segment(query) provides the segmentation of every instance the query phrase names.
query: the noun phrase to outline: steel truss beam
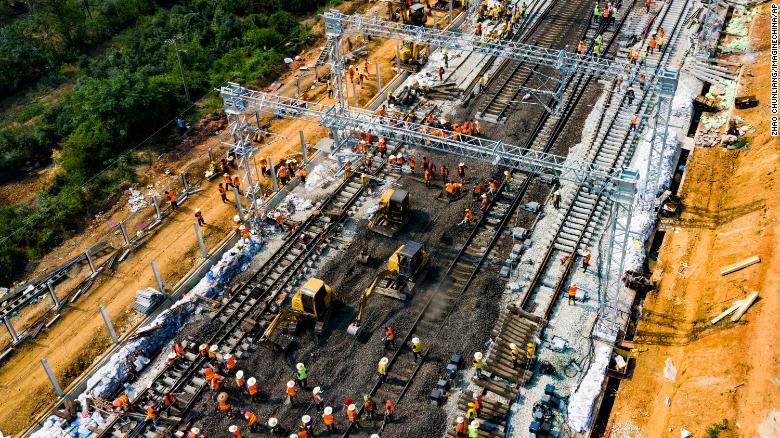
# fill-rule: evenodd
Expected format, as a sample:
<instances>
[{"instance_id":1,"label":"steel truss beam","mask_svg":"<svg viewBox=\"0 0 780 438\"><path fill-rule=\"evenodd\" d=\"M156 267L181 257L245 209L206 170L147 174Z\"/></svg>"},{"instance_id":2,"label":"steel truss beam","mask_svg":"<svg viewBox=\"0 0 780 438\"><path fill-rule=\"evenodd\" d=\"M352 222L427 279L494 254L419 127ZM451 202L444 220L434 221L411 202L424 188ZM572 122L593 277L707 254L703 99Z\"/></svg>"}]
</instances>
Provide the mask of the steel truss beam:
<instances>
[{"instance_id":1,"label":"steel truss beam","mask_svg":"<svg viewBox=\"0 0 780 438\"><path fill-rule=\"evenodd\" d=\"M428 126L377 115L369 111L336 105L330 106L247 89L237 84L230 83L220 89L226 113L260 112L278 117L292 118L317 124L332 129L343 142L342 132L369 132L409 144L434 150L448 154L454 154L533 174L546 175L584 185L596 191L628 191L635 193L637 174L629 169L608 167L591 162L569 160L565 157L483 138L459 134L451 131L434 129Z\"/></svg>"}]
</instances>

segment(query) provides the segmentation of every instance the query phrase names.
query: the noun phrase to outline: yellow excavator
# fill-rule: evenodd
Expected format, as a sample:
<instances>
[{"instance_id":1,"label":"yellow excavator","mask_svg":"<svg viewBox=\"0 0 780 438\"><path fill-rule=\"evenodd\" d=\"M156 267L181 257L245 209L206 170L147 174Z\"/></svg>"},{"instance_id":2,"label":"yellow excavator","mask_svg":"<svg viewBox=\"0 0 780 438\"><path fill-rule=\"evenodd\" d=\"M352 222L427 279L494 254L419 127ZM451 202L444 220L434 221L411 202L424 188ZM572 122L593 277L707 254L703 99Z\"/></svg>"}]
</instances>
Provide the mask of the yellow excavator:
<instances>
[{"instance_id":1,"label":"yellow excavator","mask_svg":"<svg viewBox=\"0 0 780 438\"><path fill-rule=\"evenodd\" d=\"M397 299L404 300L412 293L416 285L414 281L420 281L429 261L429 254L423 245L416 242L410 241L400 247L389 257L386 268L381 269L374 280L361 296L357 316L347 329L348 335L359 336L362 331L367 302L374 292Z\"/></svg>"},{"instance_id":2,"label":"yellow excavator","mask_svg":"<svg viewBox=\"0 0 780 438\"><path fill-rule=\"evenodd\" d=\"M408 222L411 215L411 195L407 191L400 189L386 189L380 197L379 208L366 227L370 230L388 237L394 237Z\"/></svg>"},{"instance_id":3,"label":"yellow excavator","mask_svg":"<svg viewBox=\"0 0 780 438\"><path fill-rule=\"evenodd\" d=\"M397 7L393 15L395 21L399 21L404 24L416 26L425 26L427 19L425 8L422 4L416 3L409 6L403 0L397 3Z\"/></svg>"},{"instance_id":4,"label":"yellow excavator","mask_svg":"<svg viewBox=\"0 0 780 438\"><path fill-rule=\"evenodd\" d=\"M412 72L418 72L424 64L428 61L428 45L418 43L411 41L404 41L400 49L398 54L401 66L405 70Z\"/></svg>"},{"instance_id":5,"label":"yellow excavator","mask_svg":"<svg viewBox=\"0 0 780 438\"><path fill-rule=\"evenodd\" d=\"M314 277L307 280L291 299L291 308L280 311L268 326L260 339L260 343L272 349L286 350L292 342L291 336L297 331L299 323L307 320L314 321L314 334L322 335L333 308L333 297L332 288L322 280ZM285 325L288 336L282 336L280 332Z\"/></svg>"}]
</instances>

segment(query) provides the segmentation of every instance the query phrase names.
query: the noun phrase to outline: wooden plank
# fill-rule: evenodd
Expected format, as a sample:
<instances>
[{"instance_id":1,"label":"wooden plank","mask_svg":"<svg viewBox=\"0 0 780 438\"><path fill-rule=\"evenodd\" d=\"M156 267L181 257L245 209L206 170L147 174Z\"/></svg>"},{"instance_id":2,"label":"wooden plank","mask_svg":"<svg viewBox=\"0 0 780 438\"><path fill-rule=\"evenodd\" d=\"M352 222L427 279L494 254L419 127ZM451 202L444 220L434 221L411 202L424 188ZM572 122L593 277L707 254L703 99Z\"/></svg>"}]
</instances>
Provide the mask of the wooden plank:
<instances>
[{"instance_id":1,"label":"wooden plank","mask_svg":"<svg viewBox=\"0 0 780 438\"><path fill-rule=\"evenodd\" d=\"M739 308L743 304L743 300L736 300L733 305L717 316L710 321L713 325L715 324Z\"/></svg>"},{"instance_id":2,"label":"wooden plank","mask_svg":"<svg viewBox=\"0 0 780 438\"><path fill-rule=\"evenodd\" d=\"M721 275L725 275L724 276L760 262L760 257L756 255L748 258L741 261L725 267L721 269Z\"/></svg>"},{"instance_id":3,"label":"wooden plank","mask_svg":"<svg viewBox=\"0 0 780 438\"><path fill-rule=\"evenodd\" d=\"M740 308L739 308L731 319L733 322L737 322L744 314L747 310L755 301L758 297L758 292L754 292L745 299Z\"/></svg>"}]
</instances>

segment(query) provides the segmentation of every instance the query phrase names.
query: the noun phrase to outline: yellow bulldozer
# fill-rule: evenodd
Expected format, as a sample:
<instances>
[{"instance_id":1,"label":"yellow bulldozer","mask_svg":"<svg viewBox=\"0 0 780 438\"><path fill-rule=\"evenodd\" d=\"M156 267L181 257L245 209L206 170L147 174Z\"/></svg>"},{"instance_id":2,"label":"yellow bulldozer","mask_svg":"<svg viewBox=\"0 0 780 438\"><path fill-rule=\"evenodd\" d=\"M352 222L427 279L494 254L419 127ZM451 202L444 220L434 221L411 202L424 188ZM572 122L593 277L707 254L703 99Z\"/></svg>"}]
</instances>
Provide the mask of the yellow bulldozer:
<instances>
[{"instance_id":1,"label":"yellow bulldozer","mask_svg":"<svg viewBox=\"0 0 780 438\"><path fill-rule=\"evenodd\" d=\"M379 203L379 208L367 226L368 229L382 235L389 237L394 237L408 222L411 215L411 196L408 191L400 189L387 189L382 193Z\"/></svg>"},{"instance_id":2,"label":"yellow bulldozer","mask_svg":"<svg viewBox=\"0 0 780 438\"><path fill-rule=\"evenodd\" d=\"M422 279L429 260L429 253L422 244L410 241L400 247L389 257L386 268L381 269L374 280L361 296L357 316L347 329L348 334L358 337L361 333L368 299L376 292L396 299L405 300L414 290L417 282Z\"/></svg>"},{"instance_id":3,"label":"yellow bulldozer","mask_svg":"<svg viewBox=\"0 0 780 438\"><path fill-rule=\"evenodd\" d=\"M391 2L393 10L392 14L394 21L398 21L408 25L419 26L425 26L427 19L425 8L422 4L416 3L409 6L408 5L405 0L402 0L398 2Z\"/></svg>"},{"instance_id":4,"label":"yellow bulldozer","mask_svg":"<svg viewBox=\"0 0 780 438\"><path fill-rule=\"evenodd\" d=\"M333 297L332 288L322 280L314 277L307 280L301 288L296 292L291 301L291 308L280 311L266 329L260 340L260 344L275 350L286 350L293 341L292 337L297 331L300 323L309 321L314 323L314 333L322 336L333 309ZM285 328L286 334L282 333Z\"/></svg>"},{"instance_id":5,"label":"yellow bulldozer","mask_svg":"<svg viewBox=\"0 0 780 438\"><path fill-rule=\"evenodd\" d=\"M428 45L418 43L410 41L404 41L398 53L401 68L411 72L418 72L424 64L428 61Z\"/></svg>"}]
</instances>

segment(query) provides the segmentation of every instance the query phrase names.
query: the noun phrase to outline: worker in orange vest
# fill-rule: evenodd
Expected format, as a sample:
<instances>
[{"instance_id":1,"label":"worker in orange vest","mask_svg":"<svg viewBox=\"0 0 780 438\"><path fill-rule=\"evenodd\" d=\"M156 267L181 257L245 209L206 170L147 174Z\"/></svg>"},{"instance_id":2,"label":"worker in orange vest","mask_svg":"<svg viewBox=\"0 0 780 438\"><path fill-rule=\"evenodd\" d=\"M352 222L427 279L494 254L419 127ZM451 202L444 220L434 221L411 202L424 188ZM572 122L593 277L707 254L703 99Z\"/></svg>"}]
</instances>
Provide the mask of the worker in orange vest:
<instances>
[{"instance_id":1,"label":"worker in orange vest","mask_svg":"<svg viewBox=\"0 0 780 438\"><path fill-rule=\"evenodd\" d=\"M217 358L217 355L219 351L219 347L216 345L211 345L208 350L208 355L209 359L213 360Z\"/></svg>"},{"instance_id":2,"label":"worker in orange vest","mask_svg":"<svg viewBox=\"0 0 780 438\"><path fill-rule=\"evenodd\" d=\"M492 198L496 195L497 185L497 181L494 179L488 182L488 191L487 193L490 198Z\"/></svg>"},{"instance_id":3,"label":"worker in orange vest","mask_svg":"<svg viewBox=\"0 0 780 438\"><path fill-rule=\"evenodd\" d=\"M156 406L151 405L146 406L146 415L145 422L149 427L152 431L156 430L157 410Z\"/></svg>"},{"instance_id":4,"label":"worker in orange vest","mask_svg":"<svg viewBox=\"0 0 780 438\"><path fill-rule=\"evenodd\" d=\"M329 433L333 433L335 431L334 426L334 421L332 413L333 409L329 406L324 408L324 412L322 416L324 425L326 429Z\"/></svg>"},{"instance_id":5,"label":"worker in orange vest","mask_svg":"<svg viewBox=\"0 0 780 438\"><path fill-rule=\"evenodd\" d=\"M349 179L352 175L351 163L350 161L346 161L344 164L344 177L345 179Z\"/></svg>"},{"instance_id":6,"label":"worker in orange vest","mask_svg":"<svg viewBox=\"0 0 780 438\"><path fill-rule=\"evenodd\" d=\"M425 169L423 173L423 175L426 187L429 187L431 182L431 174L429 170L427 169Z\"/></svg>"},{"instance_id":7,"label":"worker in orange vest","mask_svg":"<svg viewBox=\"0 0 780 438\"><path fill-rule=\"evenodd\" d=\"M257 430L257 416L252 412L248 410L244 412L244 417L248 423L248 427L250 432L256 432Z\"/></svg>"},{"instance_id":8,"label":"worker in orange vest","mask_svg":"<svg viewBox=\"0 0 780 438\"><path fill-rule=\"evenodd\" d=\"M482 194L481 200L480 209L483 215L486 214L490 204L490 202L486 194Z\"/></svg>"},{"instance_id":9,"label":"worker in orange vest","mask_svg":"<svg viewBox=\"0 0 780 438\"><path fill-rule=\"evenodd\" d=\"M233 188L232 179L229 174L225 173L224 175L223 173L223 177L226 189L228 187Z\"/></svg>"},{"instance_id":10,"label":"worker in orange vest","mask_svg":"<svg viewBox=\"0 0 780 438\"><path fill-rule=\"evenodd\" d=\"M176 341L173 345L173 350L177 357L182 358L180 357L184 357L185 353L184 348L182 344Z\"/></svg>"},{"instance_id":11,"label":"worker in orange vest","mask_svg":"<svg viewBox=\"0 0 780 438\"><path fill-rule=\"evenodd\" d=\"M449 181L449 170L446 166L442 165L441 164L440 171L443 182L446 183Z\"/></svg>"},{"instance_id":12,"label":"worker in orange vest","mask_svg":"<svg viewBox=\"0 0 780 438\"><path fill-rule=\"evenodd\" d=\"M253 402L257 400L258 393L258 389L256 380L254 377L250 377L247 381L247 390L249 395Z\"/></svg>"},{"instance_id":13,"label":"worker in orange vest","mask_svg":"<svg viewBox=\"0 0 780 438\"><path fill-rule=\"evenodd\" d=\"M279 166L277 173L277 176L281 185L286 185L287 183L287 170L286 166Z\"/></svg>"},{"instance_id":14,"label":"worker in orange vest","mask_svg":"<svg viewBox=\"0 0 780 438\"><path fill-rule=\"evenodd\" d=\"M244 373L242 370L238 370L235 375L234 380L237 388L241 391L245 390L244 389L245 384Z\"/></svg>"},{"instance_id":15,"label":"worker in orange vest","mask_svg":"<svg viewBox=\"0 0 780 438\"><path fill-rule=\"evenodd\" d=\"M454 429L454 433L456 437L466 437L466 426L465 419L462 417L457 417L456 422L455 428Z\"/></svg>"},{"instance_id":16,"label":"worker in orange vest","mask_svg":"<svg viewBox=\"0 0 780 438\"><path fill-rule=\"evenodd\" d=\"M636 114L632 116L630 124L630 128L629 132L632 132L637 129L638 122L639 118L639 116L640 115Z\"/></svg>"},{"instance_id":17,"label":"worker in orange vest","mask_svg":"<svg viewBox=\"0 0 780 438\"><path fill-rule=\"evenodd\" d=\"M212 379L211 380L210 384L213 391L218 392L224 380L224 377L220 375L215 373Z\"/></svg>"},{"instance_id":18,"label":"worker in orange vest","mask_svg":"<svg viewBox=\"0 0 780 438\"><path fill-rule=\"evenodd\" d=\"M164 193L169 199L172 211L177 209L177 203L175 194L171 191L165 191Z\"/></svg>"},{"instance_id":19,"label":"worker in orange vest","mask_svg":"<svg viewBox=\"0 0 780 438\"><path fill-rule=\"evenodd\" d=\"M231 425L228 429L230 433L232 438L241 438L241 432L239 427L235 425Z\"/></svg>"},{"instance_id":20,"label":"worker in orange vest","mask_svg":"<svg viewBox=\"0 0 780 438\"><path fill-rule=\"evenodd\" d=\"M385 326L385 333L383 337L383 341L385 345L385 349L389 349L390 348L395 349L395 341L394 343L395 334L393 329L391 326L387 326L386 328Z\"/></svg>"},{"instance_id":21,"label":"worker in orange vest","mask_svg":"<svg viewBox=\"0 0 780 438\"><path fill-rule=\"evenodd\" d=\"M301 166L301 167L298 172L298 177L300 178L301 184L305 185L306 181L306 177L308 176L308 173L304 166Z\"/></svg>"},{"instance_id":22,"label":"worker in orange vest","mask_svg":"<svg viewBox=\"0 0 780 438\"><path fill-rule=\"evenodd\" d=\"M458 175L461 179L465 179L466 177L466 170L469 168L462 162L460 162L457 167L457 171Z\"/></svg>"},{"instance_id":23,"label":"worker in orange vest","mask_svg":"<svg viewBox=\"0 0 780 438\"><path fill-rule=\"evenodd\" d=\"M392 416L394 412L394 406L392 402L388 399L387 399L384 406L384 423L385 425L389 423L392 419Z\"/></svg>"},{"instance_id":24,"label":"worker in orange vest","mask_svg":"<svg viewBox=\"0 0 780 438\"><path fill-rule=\"evenodd\" d=\"M376 408L376 404L370 396L368 394L364 395L363 411L366 415L366 419L373 420L375 414Z\"/></svg>"},{"instance_id":25,"label":"worker in orange vest","mask_svg":"<svg viewBox=\"0 0 780 438\"><path fill-rule=\"evenodd\" d=\"M457 225L471 225L473 220L473 214L470 209L466 208L464 216L463 220Z\"/></svg>"},{"instance_id":26,"label":"worker in orange vest","mask_svg":"<svg viewBox=\"0 0 780 438\"><path fill-rule=\"evenodd\" d=\"M412 156L409 156L407 159L407 163L410 168L411 173L414 174L415 172L415 162Z\"/></svg>"},{"instance_id":27,"label":"worker in orange vest","mask_svg":"<svg viewBox=\"0 0 780 438\"><path fill-rule=\"evenodd\" d=\"M201 438L202 436L200 433L200 429L196 427L192 427L187 433L186 438Z\"/></svg>"},{"instance_id":28,"label":"worker in orange vest","mask_svg":"<svg viewBox=\"0 0 780 438\"><path fill-rule=\"evenodd\" d=\"M591 259L591 252L586 247L582 252L583 256L582 263L583 272L586 272L589 266Z\"/></svg>"},{"instance_id":29,"label":"worker in orange vest","mask_svg":"<svg viewBox=\"0 0 780 438\"><path fill-rule=\"evenodd\" d=\"M312 393L313 399L314 404L317 409L320 410L324 407L324 400L322 392L321 387L318 386L313 389Z\"/></svg>"},{"instance_id":30,"label":"worker in orange vest","mask_svg":"<svg viewBox=\"0 0 780 438\"><path fill-rule=\"evenodd\" d=\"M568 291L568 304L570 305L576 302L576 298L577 288L576 284L573 283L569 286Z\"/></svg>"},{"instance_id":31,"label":"worker in orange vest","mask_svg":"<svg viewBox=\"0 0 780 438\"><path fill-rule=\"evenodd\" d=\"M653 54L657 44L656 35L654 32L650 37L649 41L648 42L648 52L649 54Z\"/></svg>"},{"instance_id":32,"label":"worker in orange vest","mask_svg":"<svg viewBox=\"0 0 780 438\"><path fill-rule=\"evenodd\" d=\"M359 415L355 404L350 404L347 409L347 415L348 419L352 426L360 431L361 427L359 420Z\"/></svg>"},{"instance_id":33,"label":"worker in orange vest","mask_svg":"<svg viewBox=\"0 0 780 438\"><path fill-rule=\"evenodd\" d=\"M231 354L226 354L224 358L225 360L225 366L227 370L231 371L235 368L236 364L236 362L235 357Z\"/></svg>"},{"instance_id":34,"label":"worker in orange vest","mask_svg":"<svg viewBox=\"0 0 780 438\"><path fill-rule=\"evenodd\" d=\"M249 239L250 237L251 232L249 228L242 224L240 228L242 239Z\"/></svg>"},{"instance_id":35,"label":"worker in orange vest","mask_svg":"<svg viewBox=\"0 0 780 438\"><path fill-rule=\"evenodd\" d=\"M295 406L297 397L297 390L295 386L295 381L291 380L287 382L286 387L287 387L286 392L289 401L291 405Z\"/></svg>"},{"instance_id":36,"label":"worker in orange vest","mask_svg":"<svg viewBox=\"0 0 780 438\"><path fill-rule=\"evenodd\" d=\"M229 397L226 392L219 393L217 398L219 410L230 418L232 415L232 405L228 402Z\"/></svg>"},{"instance_id":37,"label":"worker in orange vest","mask_svg":"<svg viewBox=\"0 0 780 438\"><path fill-rule=\"evenodd\" d=\"M129 405L129 398L126 393L122 393L111 403L115 411L119 411L123 412L126 411Z\"/></svg>"},{"instance_id":38,"label":"worker in orange vest","mask_svg":"<svg viewBox=\"0 0 780 438\"><path fill-rule=\"evenodd\" d=\"M162 401L163 407L167 408L171 406L175 403L176 400L172 393L168 392L162 397Z\"/></svg>"},{"instance_id":39,"label":"worker in orange vest","mask_svg":"<svg viewBox=\"0 0 780 438\"><path fill-rule=\"evenodd\" d=\"M577 53L581 55L583 54L584 50L584 42L583 40L579 40L577 48Z\"/></svg>"},{"instance_id":40,"label":"worker in orange vest","mask_svg":"<svg viewBox=\"0 0 780 438\"><path fill-rule=\"evenodd\" d=\"M205 380L209 382L213 379L214 375L214 371L212 367L208 367L204 368L201 372L202 375Z\"/></svg>"}]
</instances>

